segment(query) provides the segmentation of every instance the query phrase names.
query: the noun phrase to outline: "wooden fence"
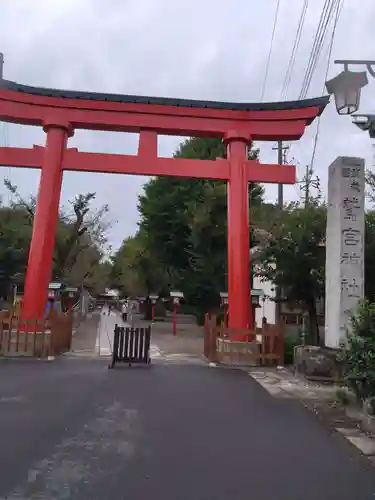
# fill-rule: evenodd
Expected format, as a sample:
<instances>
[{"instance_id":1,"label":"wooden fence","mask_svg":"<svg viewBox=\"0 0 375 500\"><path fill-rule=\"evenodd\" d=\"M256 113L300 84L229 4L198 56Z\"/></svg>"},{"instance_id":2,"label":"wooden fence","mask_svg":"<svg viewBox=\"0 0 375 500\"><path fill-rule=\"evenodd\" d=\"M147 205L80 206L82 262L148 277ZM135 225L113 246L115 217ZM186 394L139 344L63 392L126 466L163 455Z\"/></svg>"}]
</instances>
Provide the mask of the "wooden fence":
<instances>
[{"instance_id":1,"label":"wooden fence","mask_svg":"<svg viewBox=\"0 0 375 500\"><path fill-rule=\"evenodd\" d=\"M56 356L66 351L70 350L72 337L73 323L73 313L58 313L54 311L45 319L26 320L20 319L19 315L13 311L0 311L0 356L13 357L21 356L36 357L41 358L51 356Z\"/></svg>"},{"instance_id":2,"label":"wooden fence","mask_svg":"<svg viewBox=\"0 0 375 500\"><path fill-rule=\"evenodd\" d=\"M217 325L216 317L206 314L204 329L204 355L211 362L235 365L255 366L262 365L281 365L284 361L284 340L283 329L281 325L274 325L266 324L261 328L256 328L253 330L231 330L223 325ZM240 337L247 340L236 340Z\"/></svg>"}]
</instances>

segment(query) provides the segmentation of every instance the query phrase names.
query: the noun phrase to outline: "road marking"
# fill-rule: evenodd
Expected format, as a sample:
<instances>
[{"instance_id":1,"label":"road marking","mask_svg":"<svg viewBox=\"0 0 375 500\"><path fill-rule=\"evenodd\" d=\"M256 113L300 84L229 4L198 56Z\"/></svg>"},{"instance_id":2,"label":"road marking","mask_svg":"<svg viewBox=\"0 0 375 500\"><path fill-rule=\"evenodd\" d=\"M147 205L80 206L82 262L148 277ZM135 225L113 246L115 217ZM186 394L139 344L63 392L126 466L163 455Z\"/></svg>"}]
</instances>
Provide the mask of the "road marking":
<instances>
[{"instance_id":1,"label":"road marking","mask_svg":"<svg viewBox=\"0 0 375 500\"><path fill-rule=\"evenodd\" d=\"M160 349L157 345L153 344L151 344L150 349L150 355L151 359L154 358L159 358L163 356L163 355Z\"/></svg>"},{"instance_id":2,"label":"road marking","mask_svg":"<svg viewBox=\"0 0 375 500\"><path fill-rule=\"evenodd\" d=\"M70 433L60 441L50 454L42 456L41 460L32 464L31 468L27 471L18 487L8 492L6 499L15 500L30 498L50 499L55 498L73 498L74 492L86 484L92 484L93 478L101 484L105 482L113 473L113 464L120 465L126 469L127 463L138 456L138 449L140 449L142 434L137 409L129 408L119 401L114 401L111 405L98 409L96 415L87 420L75 434ZM100 459L98 468L98 456Z\"/></svg>"}]
</instances>

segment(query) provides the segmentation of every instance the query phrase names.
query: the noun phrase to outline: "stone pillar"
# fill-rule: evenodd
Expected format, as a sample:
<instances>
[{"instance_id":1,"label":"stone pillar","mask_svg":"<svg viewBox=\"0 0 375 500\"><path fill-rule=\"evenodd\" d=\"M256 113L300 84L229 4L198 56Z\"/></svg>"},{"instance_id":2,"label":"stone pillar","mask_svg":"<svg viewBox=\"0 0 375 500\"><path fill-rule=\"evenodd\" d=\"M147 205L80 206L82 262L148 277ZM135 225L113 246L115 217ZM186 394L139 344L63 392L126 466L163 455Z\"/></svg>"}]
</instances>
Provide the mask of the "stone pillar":
<instances>
[{"instance_id":1,"label":"stone pillar","mask_svg":"<svg viewBox=\"0 0 375 500\"><path fill-rule=\"evenodd\" d=\"M350 326L350 314L364 296L364 254L365 222L364 211L365 183L364 160L360 158L346 157L338 157L329 167L326 248L325 318L325 345L330 348L338 348L346 343L347 330Z\"/></svg>"}]
</instances>

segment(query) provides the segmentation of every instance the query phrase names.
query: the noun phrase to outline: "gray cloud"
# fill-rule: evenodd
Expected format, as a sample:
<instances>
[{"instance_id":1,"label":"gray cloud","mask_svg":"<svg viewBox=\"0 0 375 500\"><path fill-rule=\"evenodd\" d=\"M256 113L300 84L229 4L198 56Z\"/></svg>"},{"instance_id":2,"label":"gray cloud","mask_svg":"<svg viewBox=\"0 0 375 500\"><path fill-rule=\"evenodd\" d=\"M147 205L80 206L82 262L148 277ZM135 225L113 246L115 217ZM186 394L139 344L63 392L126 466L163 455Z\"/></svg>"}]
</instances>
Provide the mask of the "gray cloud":
<instances>
[{"instance_id":1,"label":"gray cloud","mask_svg":"<svg viewBox=\"0 0 375 500\"><path fill-rule=\"evenodd\" d=\"M5 54L5 77L24 84L86 90L238 101L258 101L260 98L276 0L225 2L221 0L178 2L171 0L109 0L105 3L100 0L33 0L2 0L0 10L2 25L0 48ZM137 219L137 196L145 179L129 176L111 176L65 173L62 205L77 192L96 190L98 205L109 202L113 218L118 221L111 233L111 242L117 247L125 236L135 232ZM365 156L368 166L373 162L370 139L353 126L350 119L337 116L331 104L322 117L315 166L324 187L328 165L339 155ZM375 40L373 36L375 17L375 3L370 0L346 0L337 32L332 58L375 58ZM299 0L282 1L265 96L265 100L279 100L283 81L293 42L301 5ZM133 154L138 146L136 135L78 131L69 144L85 151L99 151ZM324 0L313 0L309 8L288 98L293 99L298 97L322 6ZM0 127L0 143L22 146L44 143L44 133L36 128L7 125L5 134ZM306 164L310 162L316 124L309 128L302 140L292 146L289 157L299 160L301 176ZM37 190L38 172L2 168L0 178L10 175L24 195ZM324 84L325 60L321 60L309 91L309 96L320 95ZM362 108L364 112L374 110L375 81L363 91ZM159 143L159 154L170 155L180 142L176 137L161 137ZM271 149L274 144L261 143L261 161L276 162L276 152ZM294 186L285 189L287 199L296 198L298 189ZM267 194L271 200L276 196L276 186L268 186ZM341 69L331 66L330 77Z\"/></svg>"}]
</instances>

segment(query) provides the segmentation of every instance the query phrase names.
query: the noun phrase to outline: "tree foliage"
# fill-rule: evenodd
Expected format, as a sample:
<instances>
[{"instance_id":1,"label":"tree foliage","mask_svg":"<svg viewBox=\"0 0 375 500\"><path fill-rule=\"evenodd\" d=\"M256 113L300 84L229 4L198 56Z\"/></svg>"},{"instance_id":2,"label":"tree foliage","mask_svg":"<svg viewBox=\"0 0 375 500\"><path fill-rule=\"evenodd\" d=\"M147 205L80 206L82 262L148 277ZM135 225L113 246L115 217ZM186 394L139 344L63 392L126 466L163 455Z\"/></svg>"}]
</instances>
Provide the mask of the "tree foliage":
<instances>
[{"instance_id":1,"label":"tree foliage","mask_svg":"<svg viewBox=\"0 0 375 500\"><path fill-rule=\"evenodd\" d=\"M153 257L147 246L147 240L143 232L138 232L135 236L126 238L119 249L112 258L113 264L111 277L113 285L121 291L124 296L146 296L153 293L161 295L165 292L167 277Z\"/></svg>"},{"instance_id":2,"label":"tree foliage","mask_svg":"<svg viewBox=\"0 0 375 500\"><path fill-rule=\"evenodd\" d=\"M325 206L318 203L311 204L306 208L294 203L292 203L285 207L281 215L280 225L272 231L267 243L260 252L256 272L262 278L271 282L282 290L282 297L290 303L298 303L305 307L309 315L310 327L314 342L319 342L319 333L317 319L316 303L318 298L324 297L325 271L325 246L326 210Z\"/></svg>"},{"instance_id":3,"label":"tree foliage","mask_svg":"<svg viewBox=\"0 0 375 500\"><path fill-rule=\"evenodd\" d=\"M144 234L145 244L156 265L162 269L162 274L167 277L168 286L182 290L189 304L204 311L219 304L219 292L226 290L227 240L227 182L202 179L186 179L166 177L156 177L144 186L144 193L139 197L140 231ZM210 160L226 156L226 149L220 139L210 139L192 138L182 143L174 157ZM264 188L258 185L249 185L249 203L251 208L261 203ZM251 150L248 158L256 158L258 151Z\"/></svg>"},{"instance_id":4,"label":"tree foliage","mask_svg":"<svg viewBox=\"0 0 375 500\"><path fill-rule=\"evenodd\" d=\"M375 303L375 210L371 210L366 213L365 222L365 295L368 300Z\"/></svg>"},{"instance_id":5,"label":"tree foliage","mask_svg":"<svg viewBox=\"0 0 375 500\"><path fill-rule=\"evenodd\" d=\"M375 396L375 303L367 301L363 301L351 317L351 326L348 337L348 348L343 350L339 355L339 359L345 363L346 371L345 376L346 384L354 393L359 401L362 402L367 398Z\"/></svg>"},{"instance_id":6,"label":"tree foliage","mask_svg":"<svg viewBox=\"0 0 375 500\"><path fill-rule=\"evenodd\" d=\"M70 203L70 210L61 210L57 226L53 264L53 271L52 278L77 286L84 285L96 289L95 278L103 275L102 262L107 242L106 233L111 224L108 218L108 207L104 206L99 209L94 209L91 204L95 198L95 193L79 194ZM21 277L20 282L25 274L30 243L36 203L35 197L31 196L26 200L20 195L17 187L7 179L4 184L12 196L12 200L9 206L0 206L0 286L3 297L8 293L10 283L16 274ZM108 285L101 279L98 283L100 287ZM111 269L107 273L108 277Z\"/></svg>"}]
</instances>

